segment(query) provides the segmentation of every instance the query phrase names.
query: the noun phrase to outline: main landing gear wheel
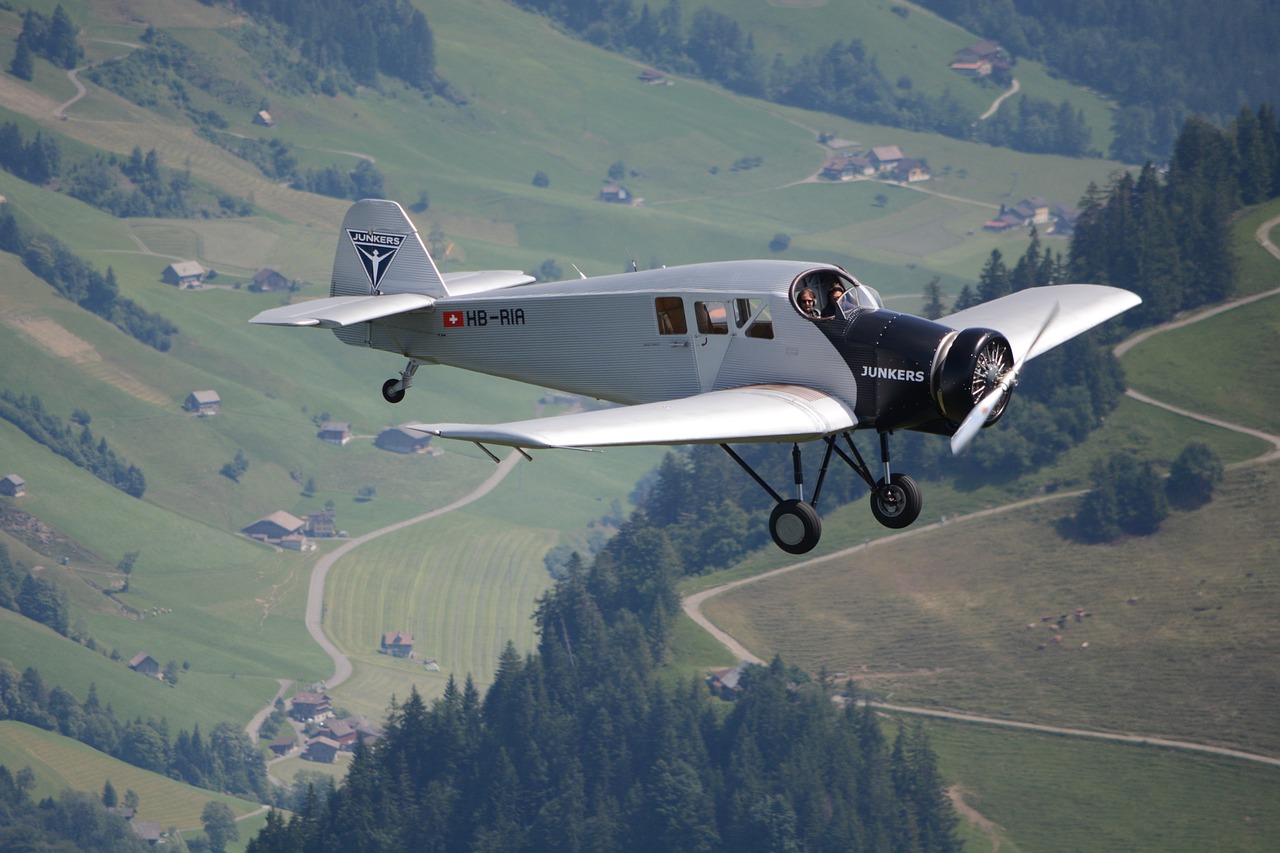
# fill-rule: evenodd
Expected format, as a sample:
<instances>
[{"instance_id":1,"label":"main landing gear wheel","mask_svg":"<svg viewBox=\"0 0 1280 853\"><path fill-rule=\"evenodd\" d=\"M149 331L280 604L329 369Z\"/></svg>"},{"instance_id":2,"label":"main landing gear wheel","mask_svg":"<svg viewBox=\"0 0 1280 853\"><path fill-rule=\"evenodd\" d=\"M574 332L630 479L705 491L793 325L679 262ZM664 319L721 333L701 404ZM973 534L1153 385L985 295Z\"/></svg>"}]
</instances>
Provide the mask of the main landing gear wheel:
<instances>
[{"instance_id":1,"label":"main landing gear wheel","mask_svg":"<svg viewBox=\"0 0 1280 853\"><path fill-rule=\"evenodd\" d=\"M884 478L880 479L869 497L872 514L883 526L893 529L900 529L911 525L918 517L922 508L922 499L918 486L912 478L906 475L894 475L890 483L886 484Z\"/></svg>"},{"instance_id":2,"label":"main landing gear wheel","mask_svg":"<svg viewBox=\"0 0 1280 853\"><path fill-rule=\"evenodd\" d=\"M382 387L382 394L385 400L390 403L399 403L404 399L406 391L402 384L402 379L391 378L387 380Z\"/></svg>"},{"instance_id":3,"label":"main landing gear wheel","mask_svg":"<svg viewBox=\"0 0 1280 853\"><path fill-rule=\"evenodd\" d=\"M821 535L821 519L816 510L811 504L797 499L788 499L777 504L770 517L769 528L773 540L778 547L791 554L801 554L809 552L817 545Z\"/></svg>"}]
</instances>

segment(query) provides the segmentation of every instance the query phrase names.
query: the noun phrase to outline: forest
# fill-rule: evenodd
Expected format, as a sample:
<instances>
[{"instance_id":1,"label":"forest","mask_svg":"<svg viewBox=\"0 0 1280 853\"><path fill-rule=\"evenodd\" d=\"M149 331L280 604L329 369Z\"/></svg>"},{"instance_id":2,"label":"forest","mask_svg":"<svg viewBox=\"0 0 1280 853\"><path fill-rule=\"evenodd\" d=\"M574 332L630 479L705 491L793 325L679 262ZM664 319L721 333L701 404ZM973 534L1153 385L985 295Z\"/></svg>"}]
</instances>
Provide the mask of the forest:
<instances>
[{"instance_id":1,"label":"forest","mask_svg":"<svg viewBox=\"0 0 1280 853\"><path fill-rule=\"evenodd\" d=\"M483 698L468 677L461 689L452 678L443 697L427 706L416 692L392 707L382 741L358 750L340 789L313 789L292 818L274 811L248 851L420 851L483 850L644 851L957 850L956 821L924 729L904 727L887 739L873 710L852 700L834 703L830 687L778 661L744 672L742 697L731 705L712 698L698 678L681 684L660 677L658 666L668 653L669 634L678 606L670 549L638 511L588 568L575 557L565 578L540 600L536 615L538 651L523 658L508 644L492 685Z\"/></svg>"}]
</instances>

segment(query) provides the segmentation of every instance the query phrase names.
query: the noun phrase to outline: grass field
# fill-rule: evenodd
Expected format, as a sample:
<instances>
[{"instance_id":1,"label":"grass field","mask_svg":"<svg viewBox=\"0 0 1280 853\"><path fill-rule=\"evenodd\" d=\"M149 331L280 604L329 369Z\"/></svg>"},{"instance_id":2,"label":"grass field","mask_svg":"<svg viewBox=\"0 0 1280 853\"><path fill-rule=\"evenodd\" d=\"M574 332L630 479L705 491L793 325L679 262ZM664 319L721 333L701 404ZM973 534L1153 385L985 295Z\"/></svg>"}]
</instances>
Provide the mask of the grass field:
<instances>
[{"instance_id":1,"label":"grass field","mask_svg":"<svg viewBox=\"0 0 1280 853\"><path fill-rule=\"evenodd\" d=\"M64 788L100 793L108 779L121 798L130 789L139 795L137 820L158 822L165 831L172 827L184 829L201 827L200 812L210 800L225 803L237 817L260 809L259 804L190 786L158 774L136 768L69 739L15 721L0 721L0 763L15 772L29 766L35 774L36 787L31 796L36 799L55 795Z\"/></svg>"}]
</instances>

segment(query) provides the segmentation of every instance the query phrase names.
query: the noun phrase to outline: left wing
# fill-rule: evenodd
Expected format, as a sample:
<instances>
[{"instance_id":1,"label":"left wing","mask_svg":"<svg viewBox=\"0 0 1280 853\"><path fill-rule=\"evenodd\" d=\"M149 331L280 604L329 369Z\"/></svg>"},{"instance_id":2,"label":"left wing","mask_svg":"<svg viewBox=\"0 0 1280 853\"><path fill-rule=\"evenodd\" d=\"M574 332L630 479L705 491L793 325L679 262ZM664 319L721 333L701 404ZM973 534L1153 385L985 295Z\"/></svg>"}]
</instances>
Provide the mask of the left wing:
<instances>
[{"instance_id":1,"label":"left wing","mask_svg":"<svg viewBox=\"0 0 1280 853\"><path fill-rule=\"evenodd\" d=\"M1140 303L1142 299L1130 291L1108 286L1087 284L1070 284L1028 288L941 318L936 322L957 330L973 327L986 327L1002 333L1010 342L1015 360L1020 363L1047 351Z\"/></svg>"},{"instance_id":2,"label":"left wing","mask_svg":"<svg viewBox=\"0 0 1280 853\"><path fill-rule=\"evenodd\" d=\"M586 448L612 446L767 441L806 441L855 427L856 418L849 406L826 393L795 385L757 385L705 393L668 401L584 412L493 425L473 424L407 424L404 428L447 438L526 448Z\"/></svg>"}]
</instances>

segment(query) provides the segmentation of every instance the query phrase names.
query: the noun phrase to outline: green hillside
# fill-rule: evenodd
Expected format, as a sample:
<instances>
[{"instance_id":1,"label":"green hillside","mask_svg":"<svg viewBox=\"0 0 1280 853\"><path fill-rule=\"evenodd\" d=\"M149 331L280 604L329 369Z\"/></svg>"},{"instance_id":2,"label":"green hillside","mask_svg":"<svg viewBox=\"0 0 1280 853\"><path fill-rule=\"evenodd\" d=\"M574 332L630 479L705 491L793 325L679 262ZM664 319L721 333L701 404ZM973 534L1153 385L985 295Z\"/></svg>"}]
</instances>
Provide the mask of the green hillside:
<instances>
[{"instance_id":1,"label":"green hillside","mask_svg":"<svg viewBox=\"0 0 1280 853\"><path fill-rule=\"evenodd\" d=\"M300 517L333 503L339 528L355 537L450 504L490 476L493 464L470 444L407 459L372 447L383 427L416 419L497 420L535 415L543 390L441 368L422 370L405 404L389 408L378 391L401 361L343 345L324 332L251 327L246 319L289 298L325 296L337 232L347 202L290 189L202 137L171 102L142 107L89 83L82 99L68 74L39 59L31 83L0 73L0 120L55 137L68 157L156 150L164 166L254 205L246 218L120 219L0 171L0 196L24 228L48 231L100 270L113 269L122 295L180 327L170 352L154 351L58 296L11 255L0 254L0 389L36 396L60 419L87 410L92 432L146 473L147 494L135 501L35 444L11 423L0 421L0 472L23 476L28 494L4 504L66 538L40 536L28 525L0 531L13 558L59 579L71 595L75 632L94 638L94 652L8 611L0 611L0 656L83 698L91 683L121 717L163 715L174 729L249 719L287 678L302 686L328 679L334 669L303 625L307 584L319 553L280 552L239 536L242 527L279 509ZM241 23L227 8L189 1L63 2L78 25L88 64L128 55L150 24L174 36L249 102L269 104L275 127L253 125L252 112L188 86L194 109L220 112L228 135L287 142L309 169L371 160L385 177L385 195L410 205L425 191L430 207L413 216L421 231L445 234L444 269L536 268L548 259L591 275L665 264L764 256L775 233L792 237L784 256L837 262L890 297L909 303L936 274L952 297L974 279L993 248L1015 258L1027 244L1025 234L993 235L981 227L1000 207L1034 195L1073 204L1091 181L1103 185L1120 163L1032 155L839 119L732 96L695 80L673 77L669 86L642 86L636 63L579 42L500 0L420 2L436 35L438 69L467 99L455 105L392 82L332 97L277 90L238 39ZM328 636L355 660L354 676L332 692L339 707L377 718L393 695L438 696L450 671L487 684L504 643L532 649L532 603L549 582L542 560L547 547L626 501L636 481L661 458L661 448L599 454L537 454L478 503L367 544L341 560L329 576L323 623ZM936 94L950 87L978 114L996 96L946 71L950 52L977 39L914 8L906 19L875 3L736 6L761 51L801 57L813 46L856 35L874 47L890 80L904 72ZM948 515L1054 486L1080 487L1094 457L1137 442L1167 462L1193 437L1205 437L1228 462L1256 455L1259 442L1126 403L1095 441L1034 481L977 492L930 489L928 512ZM1167 347L1159 340L1133 351L1128 363L1146 391L1236 415L1230 384L1209 369L1265 342L1240 314ZM935 178L917 186L810 181L830 154L819 132L867 146L894 145L928 161ZM725 597L723 616L749 647L783 650L799 664L853 666L821 635L792 651L778 630L835 630L818 601L770 618L729 613L737 599ZM1107 106L1025 62L1016 73L1028 95L1085 108L1102 149ZM1024 708L1066 707L1076 673L1065 666L1046 687L1034 671L1009 669L1004 685ZM902 612L890 663L917 665L919 627L970 606L935 602ZM1248 512L1227 513L1224 500L1193 518L1170 520L1168 537L1231 529L1237 542L1252 541ZM872 529L863 505L828 513L824 552L862 542ZM411 630L442 672L376 654L378 637L387 630ZM124 661L141 651L186 665L175 688L126 671ZM196 260L219 275L194 292L161 284L161 271L174 260ZM247 292L249 277L266 266L304 283L296 297ZM605 205L596 199L602 181L618 161L639 206ZM939 590L990 576L991 566L979 562L918 580ZM222 414L197 419L181 409L187 394L216 389ZM0 63L8 67L22 14L0 8ZM1220 738L1270 748L1276 738L1241 718ZM321 418L349 422L356 437L342 448L315 439ZM1264 476L1233 474L1223 494L1275 496ZM1026 622L1012 592L1035 584L1009 569L1006 599L984 605ZM947 555L982 554L991 538L985 529L941 545ZM0 725L0 760L19 762L28 734ZM1151 635L1139 645L1116 633L1134 667L1164 649ZM1210 659L1160 682L1171 692L1215 671ZM1169 722L1195 735L1212 715L1206 701ZM937 677L893 686L946 703ZM1040 515L1038 529L1006 527L1003 539L1036 542L1053 517ZM1144 717L1142 696L1127 696L1111 726ZM861 556L835 587L866 593ZM1240 418L1273 429L1276 417L1263 400ZM140 554L124 593L115 566L131 551ZM219 473L239 452L250 465L237 483ZM756 572L783 559L770 548L737 571ZM1227 591L1231 603L1258 616L1249 594ZM1227 623L1204 643L1238 643ZM1187 353L1211 346L1218 358L1196 365ZM964 618L946 628L964 646ZM54 0L33 0L31 7L50 15ZM1046 236L1046 246L1065 253L1066 241ZM957 674L947 690L973 687ZM777 586L802 591L793 574Z\"/></svg>"}]
</instances>

